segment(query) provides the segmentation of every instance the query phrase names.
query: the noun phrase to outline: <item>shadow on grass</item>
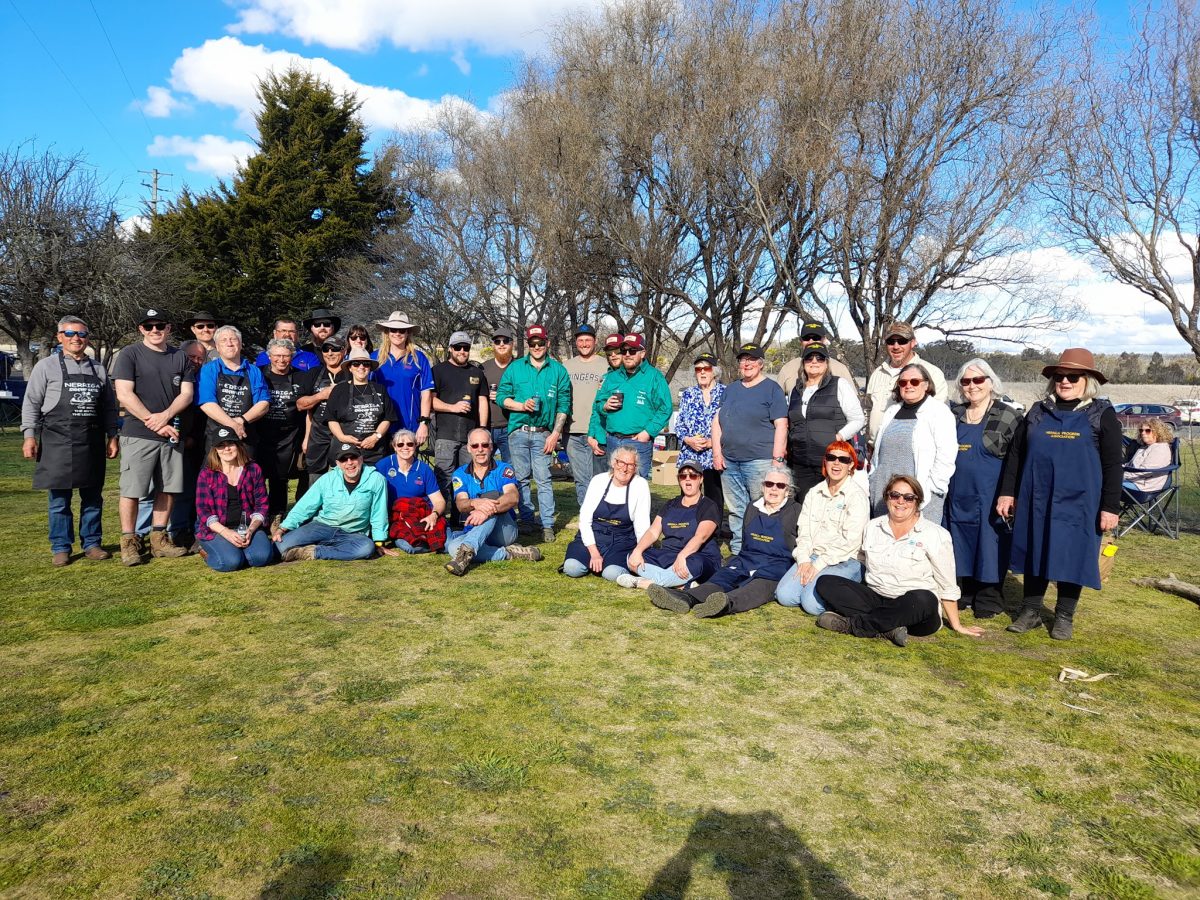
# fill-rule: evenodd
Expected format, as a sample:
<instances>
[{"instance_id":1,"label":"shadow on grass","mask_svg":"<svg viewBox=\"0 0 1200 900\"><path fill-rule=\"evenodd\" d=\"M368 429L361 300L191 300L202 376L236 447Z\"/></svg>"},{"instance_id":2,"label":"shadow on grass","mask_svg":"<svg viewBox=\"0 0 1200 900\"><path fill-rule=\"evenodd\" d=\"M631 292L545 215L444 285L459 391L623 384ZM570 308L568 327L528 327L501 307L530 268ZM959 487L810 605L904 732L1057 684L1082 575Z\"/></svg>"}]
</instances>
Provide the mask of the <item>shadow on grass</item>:
<instances>
[{"instance_id":1,"label":"shadow on grass","mask_svg":"<svg viewBox=\"0 0 1200 900\"><path fill-rule=\"evenodd\" d=\"M351 856L337 849L302 846L285 854L277 863L282 867L282 872L265 885L258 896L258 900L297 900L301 898L320 898L332 896L337 886L343 879L351 863Z\"/></svg>"},{"instance_id":2,"label":"shadow on grass","mask_svg":"<svg viewBox=\"0 0 1200 900\"><path fill-rule=\"evenodd\" d=\"M829 898L833 900L856 900L857 895L847 887L834 870L816 858L801 840L775 813L768 811L744 814L730 813L717 809L701 811L694 822L684 845L662 867L641 896L643 900L676 900L685 896L697 865L710 858L712 870L726 881L730 900L762 900L766 898Z\"/></svg>"}]
</instances>

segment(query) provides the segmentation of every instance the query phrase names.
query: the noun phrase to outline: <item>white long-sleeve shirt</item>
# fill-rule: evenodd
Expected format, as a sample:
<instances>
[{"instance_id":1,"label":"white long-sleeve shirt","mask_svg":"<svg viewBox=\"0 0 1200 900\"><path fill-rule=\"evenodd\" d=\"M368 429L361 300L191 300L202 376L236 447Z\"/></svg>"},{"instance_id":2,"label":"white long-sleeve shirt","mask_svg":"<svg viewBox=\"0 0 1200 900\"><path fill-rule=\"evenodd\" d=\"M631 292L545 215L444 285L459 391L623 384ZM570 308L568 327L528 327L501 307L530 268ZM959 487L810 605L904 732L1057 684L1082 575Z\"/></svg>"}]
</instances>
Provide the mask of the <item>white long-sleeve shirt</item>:
<instances>
[{"instance_id":1,"label":"white long-sleeve shirt","mask_svg":"<svg viewBox=\"0 0 1200 900\"><path fill-rule=\"evenodd\" d=\"M823 480L809 490L804 499L798 522L796 545L792 555L798 564L809 562L819 571L829 566L859 557L862 547L864 531L870 517L870 503L867 493L859 482L852 478L846 478L837 494L830 494L827 482Z\"/></svg>"},{"instance_id":2,"label":"white long-sleeve shirt","mask_svg":"<svg viewBox=\"0 0 1200 900\"><path fill-rule=\"evenodd\" d=\"M649 483L639 475L635 475L628 486L622 487L613 483L610 473L602 473L593 477L589 483L580 512L579 526L580 536L585 546L594 546L596 542L592 526L592 521L597 507L603 498L612 503L621 503L627 500L636 538L639 542L651 524L651 497Z\"/></svg>"},{"instance_id":3,"label":"white long-sleeve shirt","mask_svg":"<svg viewBox=\"0 0 1200 900\"><path fill-rule=\"evenodd\" d=\"M911 531L900 539L894 538L887 515L870 520L863 539L863 553L866 570L865 583L880 595L893 599L909 591L922 589L932 591L940 601L957 601L962 594L956 580L956 570L951 535L939 525L920 517Z\"/></svg>"}]
</instances>

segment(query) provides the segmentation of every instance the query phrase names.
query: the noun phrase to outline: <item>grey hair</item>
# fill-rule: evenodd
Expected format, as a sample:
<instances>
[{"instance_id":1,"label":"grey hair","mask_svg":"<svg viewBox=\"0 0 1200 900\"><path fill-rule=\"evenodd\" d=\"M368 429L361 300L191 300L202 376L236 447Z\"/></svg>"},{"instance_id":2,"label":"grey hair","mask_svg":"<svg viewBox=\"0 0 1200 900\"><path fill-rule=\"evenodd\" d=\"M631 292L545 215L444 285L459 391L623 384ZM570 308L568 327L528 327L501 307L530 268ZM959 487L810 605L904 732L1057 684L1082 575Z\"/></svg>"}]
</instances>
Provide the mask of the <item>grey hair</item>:
<instances>
[{"instance_id":1,"label":"grey hair","mask_svg":"<svg viewBox=\"0 0 1200 900\"><path fill-rule=\"evenodd\" d=\"M1081 400L1086 401L1091 400L1098 396L1100 392L1100 384L1093 374L1081 372L1084 377L1085 385ZM1052 376L1047 379L1047 388L1045 398L1053 402L1057 397L1055 390L1055 380Z\"/></svg>"},{"instance_id":2,"label":"grey hair","mask_svg":"<svg viewBox=\"0 0 1200 900\"><path fill-rule=\"evenodd\" d=\"M213 339L214 343L218 340L223 333L232 333L241 343L242 339L242 335L239 329L232 325L224 325L214 331Z\"/></svg>"},{"instance_id":3,"label":"grey hair","mask_svg":"<svg viewBox=\"0 0 1200 900\"><path fill-rule=\"evenodd\" d=\"M471 429L471 430L468 434L468 444L471 440L471 437L477 434L482 434L487 438L489 445L493 444L492 437L490 429L481 427Z\"/></svg>"},{"instance_id":4,"label":"grey hair","mask_svg":"<svg viewBox=\"0 0 1200 900\"><path fill-rule=\"evenodd\" d=\"M981 358L974 358L963 364L954 379L960 398L965 399L961 383L962 378L966 375L967 370L972 368L976 369L988 378L991 383L991 392L993 397L998 397L1004 393L1004 387L1002 381L987 361Z\"/></svg>"},{"instance_id":5,"label":"grey hair","mask_svg":"<svg viewBox=\"0 0 1200 900\"><path fill-rule=\"evenodd\" d=\"M288 339L280 339L272 338L267 344L265 349L269 356L271 350L276 349L284 349L293 355L295 351L295 347L292 341Z\"/></svg>"},{"instance_id":6,"label":"grey hair","mask_svg":"<svg viewBox=\"0 0 1200 900\"><path fill-rule=\"evenodd\" d=\"M193 339L188 339L180 343L179 349L186 354L193 346L203 346L200 341Z\"/></svg>"},{"instance_id":7,"label":"grey hair","mask_svg":"<svg viewBox=\"0 0 1200 900\"><path fill-rule=\"evenodd\" d=\"M86 328L88 327L87 323L79 317L72 315L66 315L60 319L57 325L57 330L62 331L67 325L74 324L82 325Z\"/></svg>"},{"instance_id":8,"label":"grey hair","mask_svg":"<svg viewBox=\"0 0 1200 900\"><path fill-rule=\"evenodd\" d=\"M401 428L392 435L391 442L394 446L401 438L410 438L415 445L417 443L416 436L414 432L406 428Z\"/></svg>"},{"instance_id":9,"label":"grey hair","mask_svg":"<svg viewBox=\"0 0 1200 900\"><path fill-rule=\"evenodd\" d=\"M757 488L760 494L762 490L762 481L770 475L778 476L786 480L789 489L794 488L794 481L793 474L790 468L779 464L773 464L758 479Z\"/></svg>"},{"instance_id":10,"label":"grey hair","mask_svg":"<svg viewBox=\"0 0 1200 900\"><path fill-rule=\"evenodd\" d=\"M611 455L610 466L609 465L610 472L614 471L614 467L619 457L623 455L631 457L634 461L638 462L640 468L640 457L638 451L634 448L627 445L623 445L615 450Z\"/></svg>"}]
</instances>

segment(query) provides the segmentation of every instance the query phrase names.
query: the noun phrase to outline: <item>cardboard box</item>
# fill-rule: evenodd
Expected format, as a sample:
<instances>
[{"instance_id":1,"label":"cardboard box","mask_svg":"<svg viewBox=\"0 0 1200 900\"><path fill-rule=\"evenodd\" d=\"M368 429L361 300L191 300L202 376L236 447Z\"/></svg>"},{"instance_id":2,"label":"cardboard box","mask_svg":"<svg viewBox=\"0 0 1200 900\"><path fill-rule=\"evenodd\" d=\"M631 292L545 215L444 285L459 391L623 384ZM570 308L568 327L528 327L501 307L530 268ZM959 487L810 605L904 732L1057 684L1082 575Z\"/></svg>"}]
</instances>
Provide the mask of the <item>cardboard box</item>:
<instances>
[{"instance_id":1,"label":"cardboard box","mask_svg":"<svg viewBox=\"0 0 1200 900\"><path fill-rule=\"evenodd\" d=\"M668 464L657 464L652 467L651 477L650 482L655 485L676 486L678 482L676 474L677 470L674 463Z\"/></svg>"},{"instance_id":2,"label":"cardboard box","mask_svg":"<svg viewBox=\"0 0 1200 900\"><path fill-rule=\"evenodd\" d=\"M654 450L652 457L654 464L667 463L673 467L677 464L677 460L680 452L676 450Z\"/></svg>"}]
</instances>

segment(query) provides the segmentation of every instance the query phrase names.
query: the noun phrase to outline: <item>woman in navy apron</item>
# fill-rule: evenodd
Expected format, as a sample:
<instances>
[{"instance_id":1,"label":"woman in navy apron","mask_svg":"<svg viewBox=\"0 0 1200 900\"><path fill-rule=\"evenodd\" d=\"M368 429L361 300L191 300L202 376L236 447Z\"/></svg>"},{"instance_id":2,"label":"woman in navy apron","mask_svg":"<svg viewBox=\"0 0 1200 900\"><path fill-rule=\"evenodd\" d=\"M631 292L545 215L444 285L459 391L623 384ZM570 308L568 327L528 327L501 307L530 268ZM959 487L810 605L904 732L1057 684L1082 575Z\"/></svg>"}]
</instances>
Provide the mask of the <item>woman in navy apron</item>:
<instances>
[{"instance_id":1,"label":"woman in navy apron","mask_svg":"<svg viewBox=\"0 0 1200 900\"><path fill-rule=\"evenodd\" d=\"M365 465L373 466L387 455L390 446L386 439L392 423L396 420L395 407L384 387L370 380L370 374L379 365L365 349L355 347L347 356L346 364L351 376L350 381L337 385L330 396L327 411L327 423L334 441L357 446L362 451Z\"/></svg>"},{"instance_id":2,"label":"woman in navy apron","mask_svg":"<svg viewBox=\"0 0 1200 900\"><path fill-rule=\"evenodd\" d=\"M944 526L952 536L957 577L962 594L958 602L959 610L973 609L975 619L992 618L1002 611L1002 586L1008 566L1012 532L995 510L1003 461L1020 419L1019 413L999 398L1004 387L988 363L981 359L973 359L963 366L956 380L962 403L953 405L959 445L954 474L949 484L944 511Z\"/></svg>"},{"instance_id":3,"label":"woman in navy apron","mask_svg":"<svg viewBox=\"0 0 1200 900\"><path fill-rule=\"evenodd\" d=\"M637 474L638 452L632 447L622 447L613 452L610 472L592 477L580 513L579 531L568 547L561 572L575 578L590 574L598 574L611 581L627 573L626 565L628 556L649 528L650 494L648 481Z\"/></svg>"},{"instance_id":4,"label":"woman in navy apron","mask_svg":"<svg viewBox=\"0 0 1200 900\"><path fill-rule=\"evenodd\" d=\"M1101 586L1098 564L1102 533L1117 526L1122 472L1122 431L1109 401L1095 397L1106 376L1097 370L1091 352L1080 347L1065 350L1056 364L1046 366L1041 373L1048 379L1047 397L1034 405L1018 427L1001 476L1001 488L995 511L1004 518L1012 517L1013 537L1010 568L1015 573L1024 575L1023 611L1007 629L1021 634L1041 625L1045 591L1051 581L1057 582L1058 598L1050 637L1068 641L1073 635L1073 618L1083 586L1099 590Z\"/></svg>"},{"instance_id":5,"label":"woman in navy apron","mask_svg":"<svg viewBox=\"0 0 1200 900\"><path fill-rule=\"evenodd\" d=\"M800 506L792 497L793 480L790 469L777 464L765 472L761 484L763 497L747 506L744 519L741 550L728 563L703 584L687 589L674 589L651 584L647 590L652 603L658 608L679 612L693 612L696 617L705 618L748 611L772 601L779 581L792 565Z\"/></svg>"},{"instance_id":6,"label":"woman in navy apron","mask_svg":"<svg viewBox=\"0 0 1200 900\"><path fill-rule=\"evenodd\" d=\"M616 583L622 587L646 589L652 583L668 587L677 587L692 582L705 582L722 565L716 535L721 519L721 512L714 501L701 493L705 469L698 460L680 461L677 471L680 495L667 503L627 559L628 573L616 577ZM661 537L661 546L653 546Z\"/></svg>"}]
</instances>

